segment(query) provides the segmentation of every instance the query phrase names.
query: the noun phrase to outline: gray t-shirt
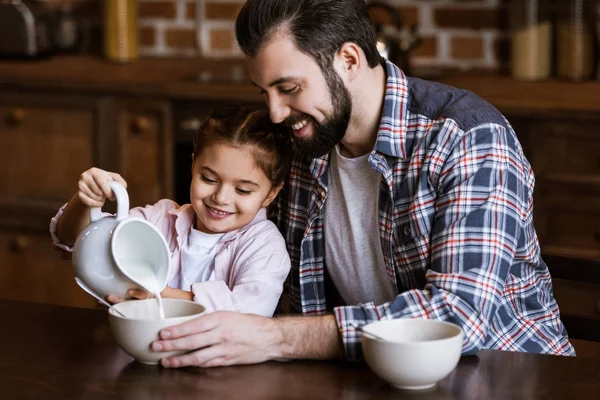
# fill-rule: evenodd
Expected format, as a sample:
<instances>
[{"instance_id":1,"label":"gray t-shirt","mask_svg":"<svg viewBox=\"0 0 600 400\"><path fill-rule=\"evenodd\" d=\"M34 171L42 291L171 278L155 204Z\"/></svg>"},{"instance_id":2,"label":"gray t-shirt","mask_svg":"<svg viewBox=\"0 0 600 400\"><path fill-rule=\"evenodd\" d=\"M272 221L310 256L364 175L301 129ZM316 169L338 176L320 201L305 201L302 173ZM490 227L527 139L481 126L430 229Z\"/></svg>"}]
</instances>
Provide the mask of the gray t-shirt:
<instances>
[{"instance_id":1,"label":"gray t-shirt","mask_svg":"<svg viewBox=\"0 0 600 400\"><path fill-rule=\"evenodd\" d=\"M368 160L369 154L355 158L346 158L339 154L338 146L331 154L328 172L328 195L324 208L325 262L332 281L346 304L351 305L373 302L377 305L391 300L396 296L395 289L388 276L385 266L378 227L378 203L381 174L370 167Z\"/></svg>"}]
</instances>

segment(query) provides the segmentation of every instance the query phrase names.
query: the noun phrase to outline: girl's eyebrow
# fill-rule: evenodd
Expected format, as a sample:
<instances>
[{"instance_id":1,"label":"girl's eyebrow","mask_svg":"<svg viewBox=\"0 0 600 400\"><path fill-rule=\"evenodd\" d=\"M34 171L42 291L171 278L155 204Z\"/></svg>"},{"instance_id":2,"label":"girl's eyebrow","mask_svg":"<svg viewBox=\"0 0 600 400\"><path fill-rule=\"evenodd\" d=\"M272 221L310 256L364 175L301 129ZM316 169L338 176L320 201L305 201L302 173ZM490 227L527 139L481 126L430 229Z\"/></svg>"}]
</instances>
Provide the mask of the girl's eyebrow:
<instances>
[{"instance_id":1,"label":"girl's eyebrow","mask_svg":"<svg viewBox=\"0 0 600 400\"><path fill-rule=\"evenodd\" d=\"M241 179L242 180L237 180L236 183L238 183L250 185L258 187L260 187L260 185L254 181ZM207 171L216 176L219 176L218 173L207 166L201 166L200 168Z\"/></svg>"},{"instance_id":2,"label":"girl's eyebrow","mask_svg":"<svg viewBox=\"0 0 600 400\"><path fill-rule=\"evenodd\" d=\"M240 183L254 186L259 187L261 186L259 184L249 180L238 180L237 183Z\"/></svg>"}]
</instances>

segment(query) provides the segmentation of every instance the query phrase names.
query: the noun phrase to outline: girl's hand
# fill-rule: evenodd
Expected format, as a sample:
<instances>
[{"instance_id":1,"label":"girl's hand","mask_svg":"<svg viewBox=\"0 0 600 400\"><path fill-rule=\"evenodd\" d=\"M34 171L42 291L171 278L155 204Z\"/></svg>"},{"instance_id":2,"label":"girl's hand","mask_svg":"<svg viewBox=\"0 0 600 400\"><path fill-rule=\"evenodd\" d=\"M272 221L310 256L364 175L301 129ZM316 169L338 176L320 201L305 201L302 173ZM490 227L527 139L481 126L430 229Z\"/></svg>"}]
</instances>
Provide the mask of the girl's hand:
<instances>
[{"instance_id":1,"label":"girl's hand","mask_svg":"<svg viewBox=\"0 0 600 400\"><path fill-rule=\"evenodd\" d=\"M127 292L128 297L124 298L112 295L107 296L106 300L110 303L113 304L119 303L128 300L141 300L151 298L153 297L149 292L142 289L129 289Z\"/></svg>"},{"instance_id":2,"label":"girl's hand","mask_svg":"<svg viewBox=\"0 0 600 400\"><path fill-rule=\"evenodd\" d=\"M78 189L77 196L82 203L89 207L102 207L104 204L106 199L114 200L115 198L109 185L109 182L113 180L119 182L127 189L127 183L119 174L107 171L97 168L92 168L82 173L78 182Z\"/></svg>"},{"instance_id":3,"label":"girl's hand","mask_svg":"<svg viewBox=\"0 0 600 400\"><path fill-rule=\"evenodd\" d=\"M169 287L166 287L161 293L161 297L163 298L167 298L182 299L192 301L194 296L192 292L173 288Z\"/></svg>"},{"instance_id":4,"label":"girl's hand","mask_svg":"<svg viewBox=\"0 0 600 400\"><path fill-rule=\"evenodd\" d=\"M141 289L129 289L127 293L128 297L127 299L112 295L110 295L105 299L112 304L120 303L126 300L141 300L150 298L155 297L150 293ZM192 301L194 296L192 292L173 288L167 286L161 293L161 298L167 298L182 299Z\"/></svg>"}]
</instances>

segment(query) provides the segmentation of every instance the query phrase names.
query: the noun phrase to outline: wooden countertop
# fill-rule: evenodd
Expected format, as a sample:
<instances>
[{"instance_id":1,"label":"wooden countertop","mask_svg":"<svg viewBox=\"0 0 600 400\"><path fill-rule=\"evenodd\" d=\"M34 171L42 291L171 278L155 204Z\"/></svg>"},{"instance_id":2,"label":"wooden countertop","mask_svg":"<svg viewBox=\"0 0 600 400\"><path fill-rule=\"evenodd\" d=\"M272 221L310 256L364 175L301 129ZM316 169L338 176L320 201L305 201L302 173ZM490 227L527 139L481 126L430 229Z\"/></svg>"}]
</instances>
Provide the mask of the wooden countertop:
<instances>
[{"instance_id":1,"label":"wooden countertop","mask_svg":"<svg viewBox=\"0 0 600 400\"><path fill-rule=\"evenodd\" d=\"M505 114L516 115L549 114L556 113L596 114L600 112L600 81L574 82L555 80L550 80L542 82L528 82L518 81L508 76L463 73L446 76L437 81L456 87L473 91L480 96L494 105Z\"/></svg>"},{"instance_id":2,"label":"wooden countertop","mask_svg":"<svg viewBox=\"0 0 600 400\"><path fill-rule=\"evenodd\" d=\"M474 356L463 356L454 371L433 389L421 392L403 392L393 388L373 374L364 363L310 361L270 362L253 365L203 369L199 368L167 369L143 365L135 362L117 346L110 332L106 311L0 300L0 311L6 322L0 325L0 384L4 399L136 399L159 398L194 399L207 398L236 399L355 399L487 399L597 399L600 392L600 364L597 359L585 357L570 357L485 350ZM598 348L598 343L589 343L590 349Z\"/></svg>"},{"instance_id":3,"label":"wooden countertop","mask_svg":"<svg viewBox=\"0 0 600 400\"><path fill-rule=\"evenodd\" d=\"M158 97L263 101L257 88L251 85L247 76L244 61L173 58L146 58L134 63L125 65L108 62L98 57L88 56L59 56L45 59L20 61L0 61L0 88L12 89L55 90L97 94L114 94ZM236 69L241 80L231 81ZM199 79L204 75L211 76L203 82Z\"/></svg>"},{"instance_id":4,"label":"wooden countertop","mask_svg":"<svg viewBox=\"0 0 600 400\"><path fill-rule=\"evenodd\" d=\"M110 63L98 57L80 56L63 56L33 61L0 61L0 88L12 89L55 90L91 93L100 93L187 99L209 99L238 100L263 102L259 92L248 80L244 60L210 60L198 58L146 58L128 65ZM446 84L472 91L493 104L506 114L519 115L562 113L594 114L600 112L600 81L576 83L554 80L533 83L517 81L508 76L479 73L448 73L432 79ZM237 70L238 81L231 81Z\"/></svg>"}]
</instances>

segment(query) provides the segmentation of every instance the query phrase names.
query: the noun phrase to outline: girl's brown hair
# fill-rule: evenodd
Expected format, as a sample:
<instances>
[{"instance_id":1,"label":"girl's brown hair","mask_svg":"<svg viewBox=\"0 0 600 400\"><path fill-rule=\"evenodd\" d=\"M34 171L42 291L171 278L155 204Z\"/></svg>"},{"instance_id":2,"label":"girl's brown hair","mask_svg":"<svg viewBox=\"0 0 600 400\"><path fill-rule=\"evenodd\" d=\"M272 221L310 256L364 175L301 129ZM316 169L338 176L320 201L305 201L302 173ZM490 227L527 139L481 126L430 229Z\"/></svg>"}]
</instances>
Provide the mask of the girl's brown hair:
<instances>
[{"instance_id":1,"label":"girl's brown hair","mask_svg":"<svg viewBox=\"0 0 600 400\"><path fill-rule=\"evenodd\" d=\"M292 141L289 132L281 125L272 123L267 110L250 106L233 104L216 108L202 124L194 139L194 158L195 160L206 146L220 142L236 147L251 146L255 165L263 172L272 183L272 187L276 187L283 183L288 173L292 157Z\"/></svg>"}]
</instances>

